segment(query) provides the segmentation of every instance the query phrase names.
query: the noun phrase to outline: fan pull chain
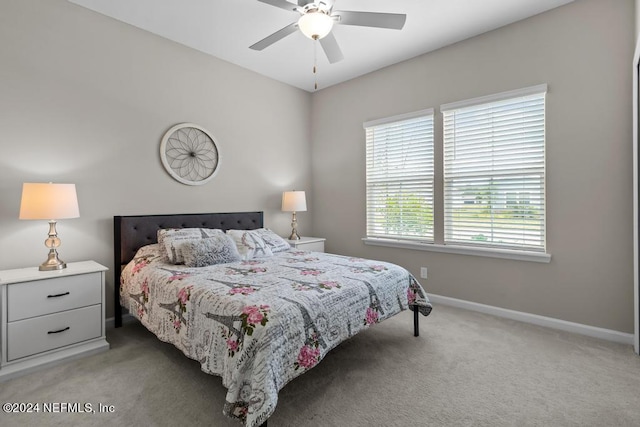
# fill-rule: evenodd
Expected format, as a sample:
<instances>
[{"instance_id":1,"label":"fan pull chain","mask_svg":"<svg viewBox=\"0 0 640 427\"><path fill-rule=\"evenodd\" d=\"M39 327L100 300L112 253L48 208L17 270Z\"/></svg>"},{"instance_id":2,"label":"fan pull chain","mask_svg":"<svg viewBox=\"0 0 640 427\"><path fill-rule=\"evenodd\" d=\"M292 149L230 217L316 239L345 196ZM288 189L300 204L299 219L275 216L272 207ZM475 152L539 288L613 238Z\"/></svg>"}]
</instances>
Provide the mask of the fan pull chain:
<instances>
[{"instance_id":1,"label":"fan pull chain","mask_svg":"<svg viewBox=\"0 0 640 427\"><path fill-rule=\"evenodd\" d=\"M317 77L317 50L318 38L314 36L314 63L313 67L314 81L314 90L318 90Z\"/></svg>"}]
</instances>

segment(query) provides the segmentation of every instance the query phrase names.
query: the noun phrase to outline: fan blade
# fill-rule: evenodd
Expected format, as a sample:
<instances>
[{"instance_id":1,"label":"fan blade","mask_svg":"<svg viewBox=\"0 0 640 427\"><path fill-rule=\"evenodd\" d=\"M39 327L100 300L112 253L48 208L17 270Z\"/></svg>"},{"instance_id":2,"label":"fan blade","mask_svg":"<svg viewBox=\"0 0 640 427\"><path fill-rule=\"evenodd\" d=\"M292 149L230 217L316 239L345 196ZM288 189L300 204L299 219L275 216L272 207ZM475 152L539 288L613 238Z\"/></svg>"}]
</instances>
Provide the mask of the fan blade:
<instances>
[{"instance_id":1,"label":"fan blade","mask_svg":"<svg viewBox=\"0 0 640 427\"><path fill-rule=\"evenodd\" d=\"M328 34L328 35L321 39L320 38L320 43L328 59L331 64L341 61L344 57L342 52L332 32Z\"/></svg>"},{"instance_id":2,"label":"fan blade","mask_svg":"<svg viewBox=\"0 0 640 427\"><path fill-rule=\"evenodd\" d=\"M251 49L260 51L285 37L297 30L297 22L294 22L261 40L249 47Z\"/></svg>"},{"instance_id":3,"label":"fan blade","mask_svg":"<svg viewBox=\"0 0 640 427\"><path fill-rule=\"evenodd\" d=\"M331 16L339 16L338 23L346 25L364 26L394 29L402 29L406 20L406 15L404 14L381 13L369 12L343 11L335 11Z\"/></svg>"},{"instance_id":4,"label":"fan blade","mask_svg":"<svg viewBox=\"0 0 640 427\"><path fill-rule=\"evenodd\" d=\"M285 0L257 0L259 1L279 8L291 11L296 11L298 7L298 5L297 4L293 4Z\"/></svg>"}]
</instances>

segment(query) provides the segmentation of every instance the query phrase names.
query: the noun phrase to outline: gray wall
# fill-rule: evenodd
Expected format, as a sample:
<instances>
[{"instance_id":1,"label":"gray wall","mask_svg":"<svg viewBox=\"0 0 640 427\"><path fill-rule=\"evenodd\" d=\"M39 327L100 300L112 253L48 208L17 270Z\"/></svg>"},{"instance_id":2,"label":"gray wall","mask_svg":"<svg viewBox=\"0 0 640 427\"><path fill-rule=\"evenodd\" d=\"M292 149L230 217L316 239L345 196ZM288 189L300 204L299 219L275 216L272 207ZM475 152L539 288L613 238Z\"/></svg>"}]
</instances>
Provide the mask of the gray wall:
<instances>
[{"instance_id":1,"label":"gray wall","mask_svg":"<svg viewBox=\"0 0 640 427\"><path fill-rule=\"evenodd\" d=\"M635 41L635 19L634 0L579 0L557 9L316 93L312 101L312 133L314 232L327 238L326 248L330 251L398 262L417 275L421 266L429 267L429 279L424 283L430 293L631 333L633 329L631 86L631 63ZM365 150L363 122L447 103L534 85L547 82L547 243L553 260L548 264L367 246L360 241L365 235ZM436 156L441 157L441 114L436 115ZM436 199L442 200L442 183L438 180ZM442 223L442 211L436 219Z\"/></svg>"},{"instance_id":2,"label":"gray wall","mask_svg":"<svg viewBox=\"0 0 640 427\"><path fill-rule=\"evenodd\" d=\"M635 0L635 23L636 37L640 32L640 0Z\"/></svg>"},{"instance_id":3,"label":"gray wall","mask_svg":"<svg viewBox=\"0 0 640 427\"><path fill-rule=\"evenodd\" d=\"M48 228L46 221L18 221L22 182L69 182L77 185L81 218L58 221L61 240L60 257L67 262L92 259L112 268L112 216L130 214L264 210L266 224L282 234L289 232L290 214L280 212L281 191L289 189L310 189L310 94L280 83L61 0L4 0L0 1L0 269L36 266L47 258L44 242ZM191 187L175 182L164 170L158 153L161 137L173 124L192 121L208 129L217 138L222 158L219 173L208 185ZM310 212L299 214L300 232L309 234L313 203L309 203ZM112 316L113 272L109 272L107 317Z\"/></svg>"}]
</instances>

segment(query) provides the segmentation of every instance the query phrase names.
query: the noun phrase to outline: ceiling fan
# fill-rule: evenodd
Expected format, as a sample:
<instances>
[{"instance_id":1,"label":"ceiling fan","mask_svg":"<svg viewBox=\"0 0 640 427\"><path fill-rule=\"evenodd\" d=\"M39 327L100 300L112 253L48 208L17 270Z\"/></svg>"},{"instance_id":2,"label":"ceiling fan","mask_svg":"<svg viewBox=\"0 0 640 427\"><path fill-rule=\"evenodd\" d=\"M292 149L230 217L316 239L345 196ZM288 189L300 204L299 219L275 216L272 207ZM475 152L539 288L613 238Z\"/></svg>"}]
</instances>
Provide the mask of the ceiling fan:
<instances>
[{"instance_id":1,"label":"ceiling fan","mask_svg":"<svg viewBox=\"0 0 640 427\"><path fill-rule=\"evenodd\" d=\"M319 41L330 63L335 63L345 58L331 30L334 24L361 26L394 29L402 29L406 20L406 14L366 12L354 11L333 11L334 0L297 0L297 4L284 0L257 0L279 8L299 13L299 19L252 45L251 49L260 51L300 29L303 34L311 39Z\"/></svg>"}]
</instances>

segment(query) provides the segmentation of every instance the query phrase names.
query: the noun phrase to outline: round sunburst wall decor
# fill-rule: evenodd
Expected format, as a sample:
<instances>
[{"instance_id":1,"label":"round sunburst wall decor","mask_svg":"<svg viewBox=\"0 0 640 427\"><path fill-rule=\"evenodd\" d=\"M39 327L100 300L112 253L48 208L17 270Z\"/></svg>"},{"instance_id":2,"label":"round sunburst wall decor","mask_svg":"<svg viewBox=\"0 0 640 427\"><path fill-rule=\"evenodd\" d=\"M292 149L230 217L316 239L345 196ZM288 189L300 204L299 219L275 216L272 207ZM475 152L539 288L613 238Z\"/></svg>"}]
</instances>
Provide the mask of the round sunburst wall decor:
<instances>
[{"instance_id":1,"label":"round sunburst wall decor","mask_svg":"<svg viewBox=\"0 0 640 427\"><path fill-rule=\"evenodd\" d=\"M163 166L174 179L186 185L203 185L214 177L218 169L220 158L220 153L213 137L207 130L200 126L192 123L182 123L174 126L166 132L162 139L160 147L160 154Z\"/></svg>"}]
</instances>

